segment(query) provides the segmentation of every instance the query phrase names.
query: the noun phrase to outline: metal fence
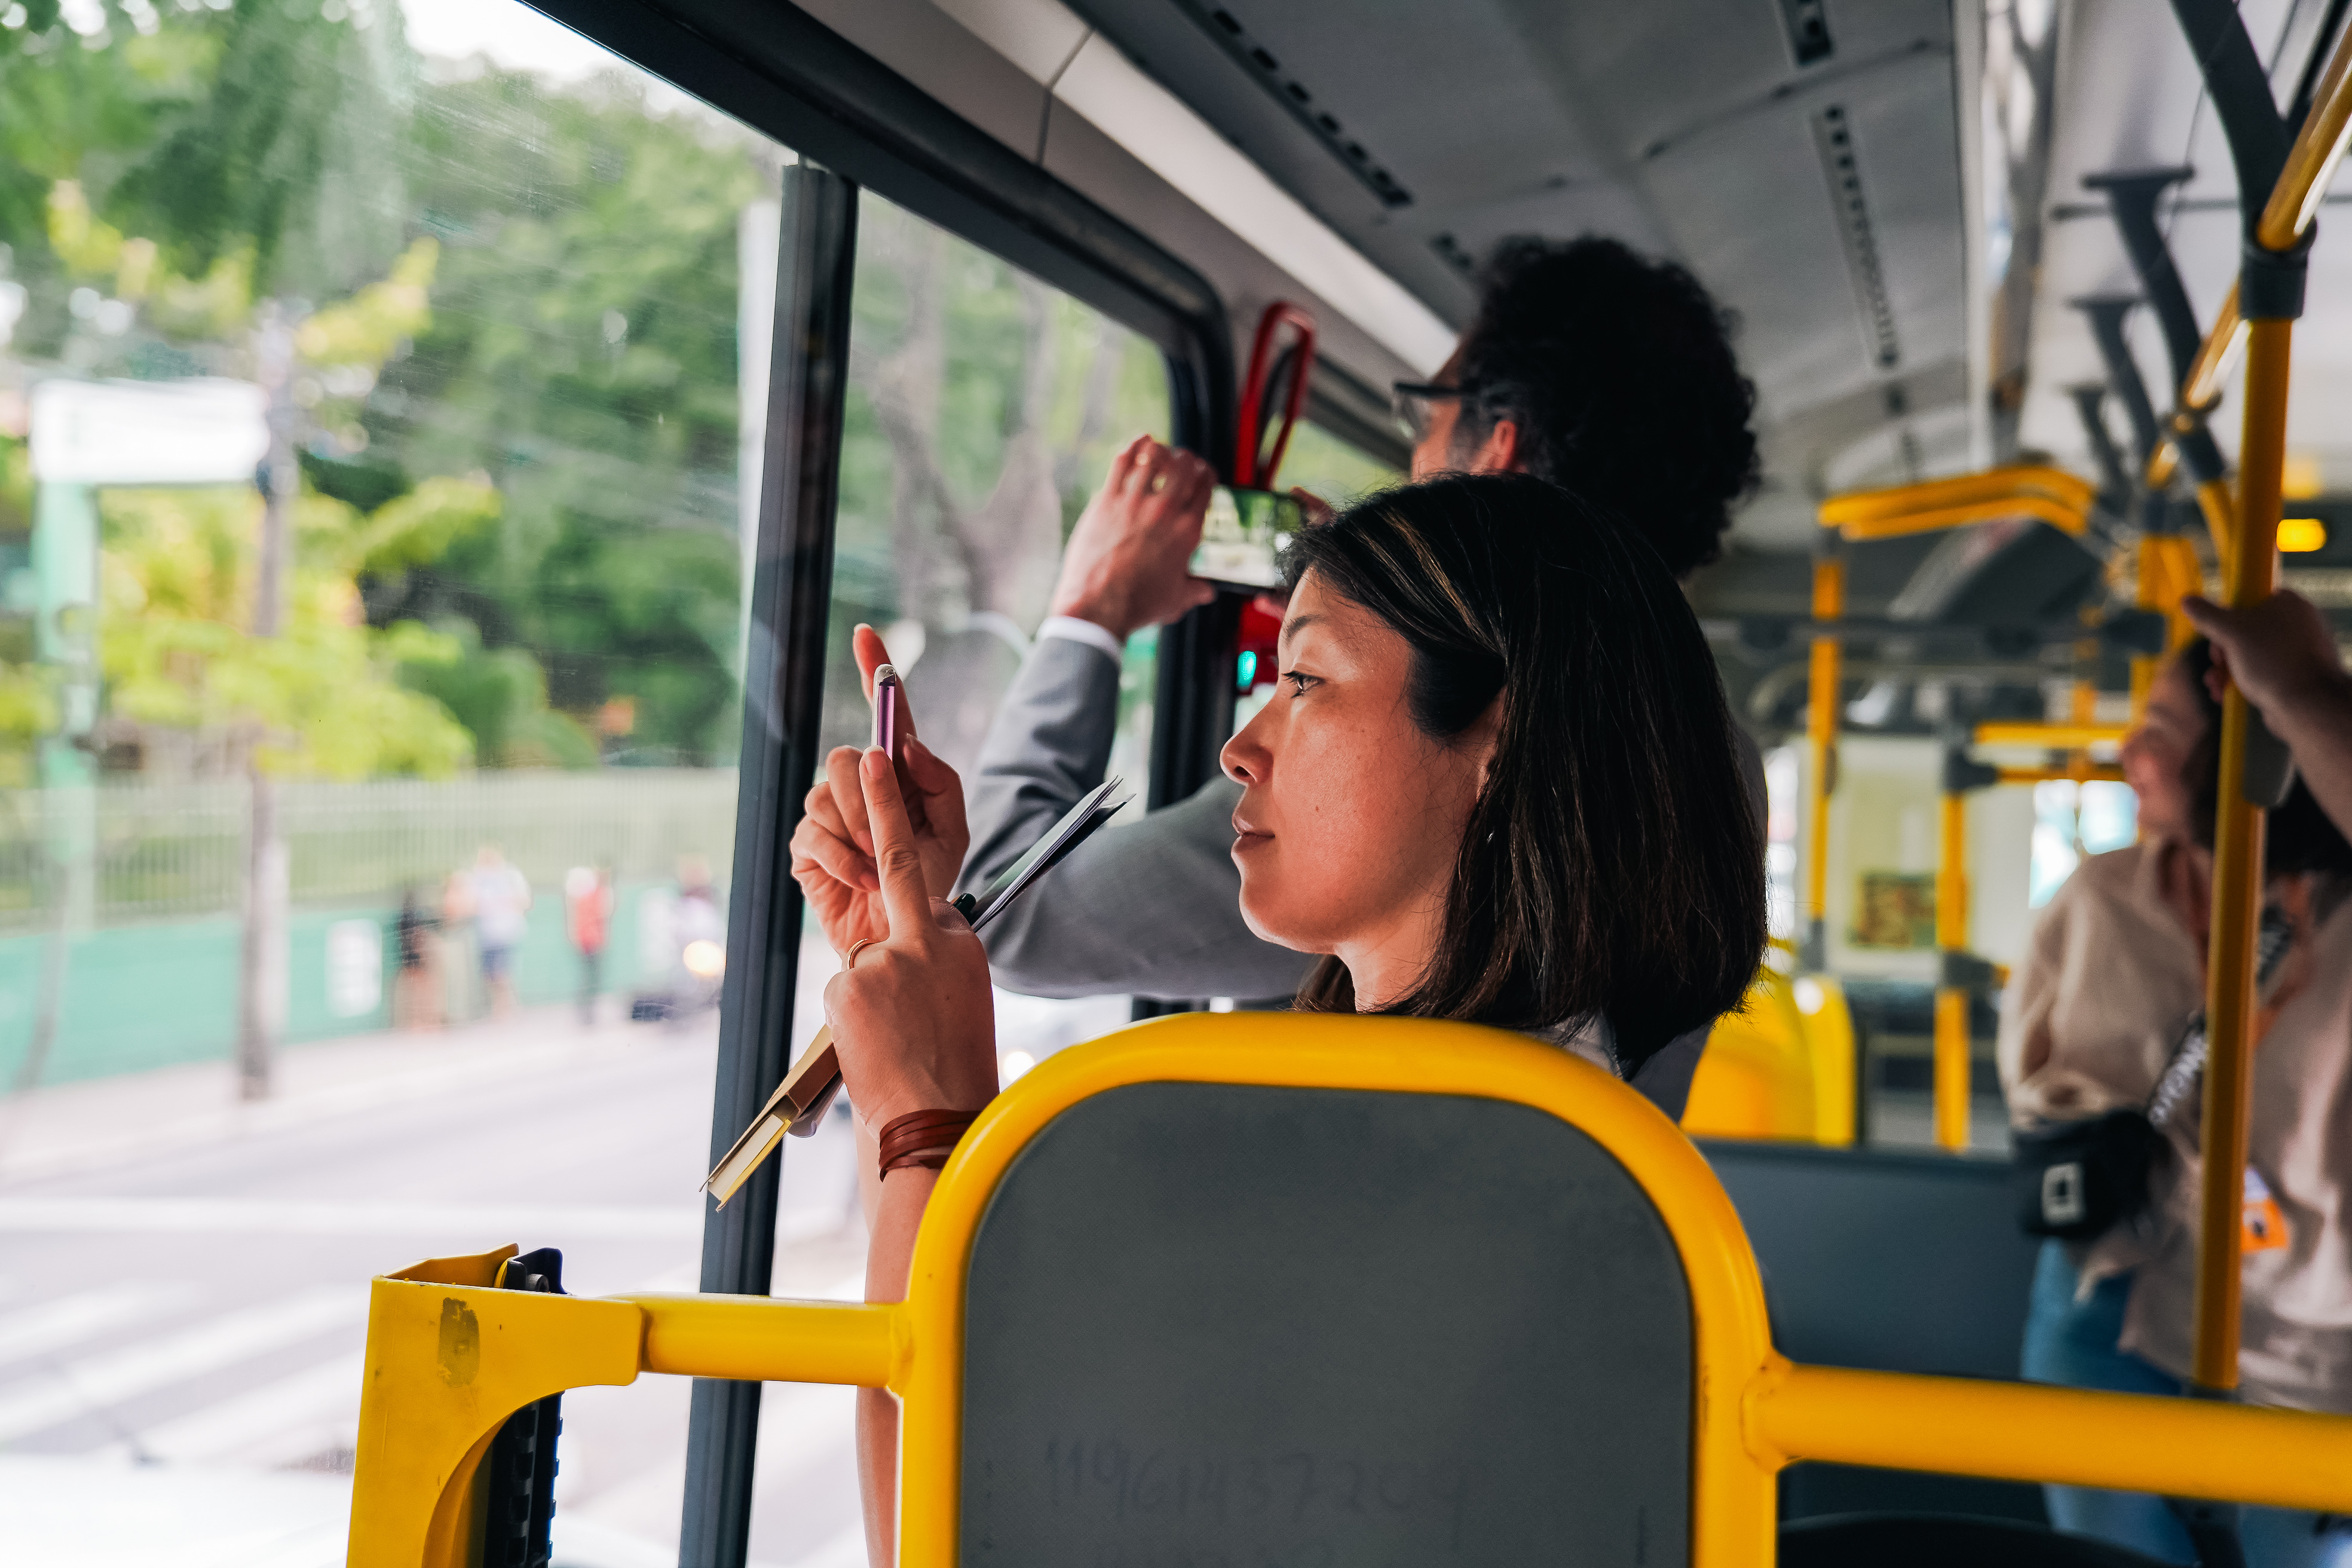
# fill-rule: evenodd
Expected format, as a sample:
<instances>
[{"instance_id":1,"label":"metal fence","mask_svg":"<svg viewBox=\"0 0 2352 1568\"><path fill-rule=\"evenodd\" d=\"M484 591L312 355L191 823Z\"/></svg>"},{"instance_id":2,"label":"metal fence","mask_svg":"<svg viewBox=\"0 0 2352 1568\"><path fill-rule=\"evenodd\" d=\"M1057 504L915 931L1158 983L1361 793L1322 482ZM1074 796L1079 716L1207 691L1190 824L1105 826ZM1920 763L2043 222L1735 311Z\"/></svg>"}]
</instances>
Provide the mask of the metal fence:
<instances>
[{"instance_id":1,"label":"metal fence","mask_svg":"<svg viewBox=\"0 0 2352 1568\"><path fill-rule=\"evenodd\" d=\"M553 888L572 866L607 863L618 879L667 879L688 854L707 857L713 878L725 881L732 843L737 778L733 769L614 769L590 773L488 773L448 782L293 783L279 784L280 826L289 846L291 900L297 907L394 901L410 886L429 900L450 872L471 864L482 844L494 844L538 886ZM76 841L91 846L90 919L100 926L233 913L239 910L249 800L242 780L188 784L104 784L92 788L11 791L0 804L0 931L38 929L51 922L68 890L63 867Z\"/></svg>"}]
</instances>

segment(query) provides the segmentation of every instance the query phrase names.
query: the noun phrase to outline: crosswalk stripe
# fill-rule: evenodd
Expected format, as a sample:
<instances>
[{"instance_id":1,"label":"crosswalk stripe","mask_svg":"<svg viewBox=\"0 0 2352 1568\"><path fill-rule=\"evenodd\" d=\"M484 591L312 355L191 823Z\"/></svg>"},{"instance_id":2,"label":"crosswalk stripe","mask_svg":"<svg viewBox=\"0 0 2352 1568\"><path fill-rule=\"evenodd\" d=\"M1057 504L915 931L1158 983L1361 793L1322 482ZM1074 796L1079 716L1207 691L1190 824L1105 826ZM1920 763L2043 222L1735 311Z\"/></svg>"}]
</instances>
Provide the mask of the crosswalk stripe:
<instances>
[{"instance_id":1,"label":"crosswalk stripe","mask_svg":"<svg viewBox=\"0 0 2352 1568\"><path fill-rule=\"evenodd\" d=\"M689 1202L661 1205L527 1205L446 1203L366 1203L145 1196L140 1197L0 1197L0 1232L205 1234L212 1233L484 1237L538 1245L585 1239L699 1239L703 1226L702 1205Z\"/></svg>"},{"instance_id":2,"label":"crosswalk stripe","mask_svg":"<svg viewBox=\"0 0 2352 1568\"><path fill-rule=\"evenodd\" d=\"M265 1467L294 1462L320 1450L334 1434L324 1430L331 1426L348 1436L355 1433L365 1365L362 1354L342 1355L136 1433L135 1454L164 1462L203 1462L231 1458L248 1466Z\"/></svg>"},{"instance_id":3,"label":"crosswalk stripe","mask_svg":"<svg viewBox=\"0 0 2352 1568\"><path fill-rule=\"evenodd\" d=\"M265 1305L244 1308L177 1332L54 1367L39 1385L0 1396L0 1442L7 1442L86 1414L226 1367L305 1337L364 1318L368 1294L363 1287L328 1287Z\"/></svg>"},{"instance_id":4,"label":"crosswalk stripe","mask_svg":"<svg viewBox=\"0 0 2352 1568\"><path fill-rule=\"evenodd\" d=\"M171 1309L189 1294L184 1288L131 1282L51 1300L0 1318L0 1365L53 1352Z\"/></svg>"}]
</instances>

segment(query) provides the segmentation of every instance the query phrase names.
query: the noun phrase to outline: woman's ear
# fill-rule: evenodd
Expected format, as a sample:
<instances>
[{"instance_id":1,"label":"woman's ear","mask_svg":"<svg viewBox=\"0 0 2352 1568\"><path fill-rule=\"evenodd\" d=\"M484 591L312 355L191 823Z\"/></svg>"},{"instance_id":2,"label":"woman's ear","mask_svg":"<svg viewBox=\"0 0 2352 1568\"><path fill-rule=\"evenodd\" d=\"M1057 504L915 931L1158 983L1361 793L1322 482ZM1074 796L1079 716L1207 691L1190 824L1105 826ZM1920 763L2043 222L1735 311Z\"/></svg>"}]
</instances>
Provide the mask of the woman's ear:
<instances>
[{"instance_id":1,"label":"woman's ear","mask_svg":"<svg viewBox=\"0 0 2352 1568\"><path fill-rule=\"evenodd\" d=\"M1456 742L1457 745L1473 751L1479 765L1479 792L1482 798L1492 782L1494 769L1499 751L1500 731L1506 717L1506 704L1508 693L1507 689L1496 693L1478 718Z\"/></svg>"}]
</instances>

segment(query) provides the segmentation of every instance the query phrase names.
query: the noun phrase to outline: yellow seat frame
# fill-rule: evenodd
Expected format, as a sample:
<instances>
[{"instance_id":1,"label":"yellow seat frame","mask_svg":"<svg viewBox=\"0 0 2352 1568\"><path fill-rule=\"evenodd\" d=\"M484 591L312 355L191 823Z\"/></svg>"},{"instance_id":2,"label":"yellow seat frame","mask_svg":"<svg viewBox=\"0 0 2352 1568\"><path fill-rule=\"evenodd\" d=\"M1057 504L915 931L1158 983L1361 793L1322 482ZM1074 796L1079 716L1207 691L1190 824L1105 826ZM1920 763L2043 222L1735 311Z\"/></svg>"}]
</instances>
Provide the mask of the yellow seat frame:
<instances>
[{"instance_id":1,"label":"yellow seat frame","mask_svg":"<svg viewBox=\"0 0 2352 1568\"><path fill-rule=\"evenodd\" d=\"M570 1386L629 1384L640 1373L887 1386L903 1401L899 1562L916 1568L949 1568L957 1552L964 1279L981 1216L1013 1157L1055 1117L1082 1100L1129 1084L1182 1081L1463 1095L1525 1103L1578 1126L1622 1163L1648 1193L1683 1258L1695 1320L1691 1531L1693 1568L1752 1568L1774 1561L1777 1471L1792 1460L1810 1459L2150 1491L2352 1513L2352 1419L2200 1402L1792 1364L1772 1349L1758 1268L1731 1203L1695 1146L1641 1095L1582 1060L1517 1036L1444 1021L1275 1014L1185 1015L1144 1024L1051 1058L1004 1093L976 1123L943 1173L919 1235L908 1300L893 1306L796 1302L760 1298L642 1295L593 1300L501 1290L491 1285L506 1251L425 1263L374 1281L352 1518L351 1568L461 1568L476 1535L482 1459L501 1420L526 1404Z\"/></svg>"}]
</instances>

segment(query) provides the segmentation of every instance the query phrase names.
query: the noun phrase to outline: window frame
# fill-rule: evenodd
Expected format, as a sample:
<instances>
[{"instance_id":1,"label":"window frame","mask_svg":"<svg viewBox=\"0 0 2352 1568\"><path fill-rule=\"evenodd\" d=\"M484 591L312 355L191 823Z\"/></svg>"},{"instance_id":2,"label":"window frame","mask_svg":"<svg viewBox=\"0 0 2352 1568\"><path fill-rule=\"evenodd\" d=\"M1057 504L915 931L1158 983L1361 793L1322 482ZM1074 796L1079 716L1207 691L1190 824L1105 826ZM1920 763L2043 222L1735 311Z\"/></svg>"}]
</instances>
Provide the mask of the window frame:
<instances>
[{"instance_id":1,"label":"window frame","mask_svg":"<svg viewBox=\"0 0 2352 1568\"><path fill-rule=\"evenodd\" d=\"M785 825L796 813L795 778L809 776L824 680L823 630L831 592L848 310L858 191L865 188L1053 285L1159 345L1168 369L1172 440L1230 473L1235 386L1230 325L1218 292L1191 266L990 136L792 5L746 8L723 0L522 0L525 4L782 143L803 160L784 204L753 605L772 634L747 670L734 883L714 1102L713 1149L721 1149L782 1074L793 997L802 897L790 876ZM1234 700L1224 667L1240 601L1221 599L1163 633L1150 803L1178 799L1213 774ZM700 1382L692 1399L680 1554L691 1568L740 1568L748 1553L760 1385ZM707 1210L701 1289L765 1294L772 1273L777 1166L772 1164L744 1193L740 1213ZM840 279L839 298L808 279Z\"/></svg>"}]
</instances>

